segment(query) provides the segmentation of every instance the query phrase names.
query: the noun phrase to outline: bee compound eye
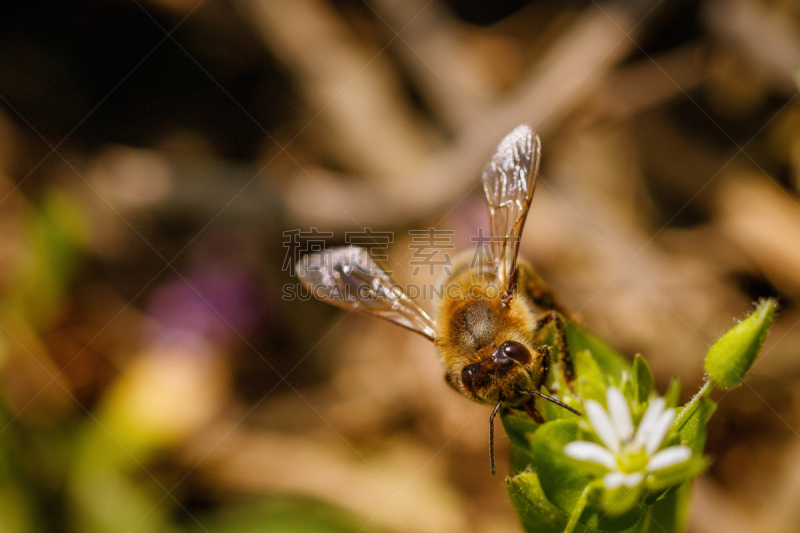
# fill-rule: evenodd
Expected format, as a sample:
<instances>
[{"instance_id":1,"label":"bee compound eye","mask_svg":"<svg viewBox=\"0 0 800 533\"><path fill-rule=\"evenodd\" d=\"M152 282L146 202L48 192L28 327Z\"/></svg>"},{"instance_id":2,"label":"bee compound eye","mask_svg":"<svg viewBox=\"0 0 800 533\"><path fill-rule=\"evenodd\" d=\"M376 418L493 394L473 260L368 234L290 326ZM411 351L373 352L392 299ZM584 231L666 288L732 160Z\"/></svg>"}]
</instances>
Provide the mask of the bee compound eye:
<instances>
[{"instance_id":1,"label":"bee compound eye","mask_svg":"<svg viewBox=\"0 0 800 533\"><path fill-rule=\"evenodd\" d=\"M523 365L529 364L531 360L530 351L523 345L515 341L505 341L497 351L498 359L503 357L511 359Z\"/></svg>"},{"instance_id":2,"label":"bee compound eye","mask_svg":"<svg viewBox=\"0 0 800 533\"><path fill-rule=\"evenodd\" d=\"M476 363L474 364L470 364L463 368L461 376L461 380L465 387L472 389L476 387L480 373L480 363Z\"/></svg>"},{"instance_id":3,"label":"bee compound eye","mask_svg":"<svg viewBox=\"0 0 800 533\"><path fill-rule=\"evenodd\" d=\"M462 377L465 378L469 378L469 379L473 378L477 375L479 371L478 364L472 364L465 367L462 372Z\"/></svg>"}]
</instances>

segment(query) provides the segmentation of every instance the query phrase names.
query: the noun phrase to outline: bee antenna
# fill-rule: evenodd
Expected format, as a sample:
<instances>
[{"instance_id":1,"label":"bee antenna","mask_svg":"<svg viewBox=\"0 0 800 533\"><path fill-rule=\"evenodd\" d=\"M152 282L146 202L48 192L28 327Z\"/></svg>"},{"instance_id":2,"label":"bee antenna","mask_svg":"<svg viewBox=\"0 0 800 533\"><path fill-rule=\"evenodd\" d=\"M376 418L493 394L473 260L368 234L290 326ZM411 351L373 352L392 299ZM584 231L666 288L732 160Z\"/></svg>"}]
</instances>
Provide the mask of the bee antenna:
<instances>
[{"instance_id":1,"label":"bee antenna","mask_svg":"<svg viewBox=\"0 0 800 533\"><path fill-rule=\"evenodd\" d=\"M524 389L520 392L526 393L532 395L538 396L564 408L577 415L582 416L581 412L569 406L555 398L544 394L538 391L529 389Z\"/></svg>"},{"instance_id":2,"label":"bee antenna","mask_svg":"<svg viewBox=\"0 0 800 533\"><path fill-rule=\"evenodd\" d=\"M490 461L491 475L495 475L494 443L494 421L496 416L503 404L503 400L500 400L495 407L493 411L490 416Z\"/></svg>"}]
</instances>

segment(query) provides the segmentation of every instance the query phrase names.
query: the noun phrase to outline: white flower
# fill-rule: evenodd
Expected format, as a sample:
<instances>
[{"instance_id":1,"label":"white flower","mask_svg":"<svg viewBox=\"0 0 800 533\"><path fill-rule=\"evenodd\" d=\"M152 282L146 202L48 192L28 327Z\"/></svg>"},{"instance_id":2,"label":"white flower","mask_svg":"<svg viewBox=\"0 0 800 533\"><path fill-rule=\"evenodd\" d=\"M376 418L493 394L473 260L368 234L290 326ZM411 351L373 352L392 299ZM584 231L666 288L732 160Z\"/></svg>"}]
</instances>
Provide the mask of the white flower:
<instances>
[{"instance_id":1,"label":"white flower","mask_svg":"<svg viewBox=\"0 0 800 533\"><path fill-rule=\"evenodd\" d=\"M607 396L608 413L597 401L589 400L585 402L586 413L596 434L605 446L586 441L572 441L563 448L566 455L577 460L594 462L610 470L603 478L606 489L613 489L621 486L636 487L644 480L646 474L687 461L692 455L692 451L687 446L681 445L674 446L658 451L675 417L675 409L665 409L665 400L659 397L652 400L635 431L627 401L621 391L614 387L608 387Z\"/></svg>"}]
</instances>

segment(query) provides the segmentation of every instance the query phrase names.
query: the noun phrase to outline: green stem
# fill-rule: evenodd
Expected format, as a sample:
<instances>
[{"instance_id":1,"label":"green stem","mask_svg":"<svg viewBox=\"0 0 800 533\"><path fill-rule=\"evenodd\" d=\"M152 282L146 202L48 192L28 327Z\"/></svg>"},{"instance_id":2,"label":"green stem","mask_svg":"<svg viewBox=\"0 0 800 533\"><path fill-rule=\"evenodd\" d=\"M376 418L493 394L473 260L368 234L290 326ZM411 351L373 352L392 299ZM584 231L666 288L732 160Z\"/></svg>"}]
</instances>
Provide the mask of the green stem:
<instances>
[{"instance_id":1,"label":"green stem","mask_svg":"<svg viewBox=\"0 0 800 533\"><path fill-rule=\"evenodd\" d=\"M588 502L588 498L592 488L592 484L588 484L585 488L572 510L569 520L563 533L572 533L577 525L578 521L584 510Z\"/></svg>"},{"instance_id":2,"label":"green stem","mask_svg":"<svg viewBox=\"0 0 800 533\"><path fill-rule=\"evenodd\" d=\"M685 405L676 418L676 419L672 425L673 428L680 429L686 422L702 400L708 397L712 390L716 387L716 383L708 377L706 382L690 402Z\"/></svg>"}]
</instances>

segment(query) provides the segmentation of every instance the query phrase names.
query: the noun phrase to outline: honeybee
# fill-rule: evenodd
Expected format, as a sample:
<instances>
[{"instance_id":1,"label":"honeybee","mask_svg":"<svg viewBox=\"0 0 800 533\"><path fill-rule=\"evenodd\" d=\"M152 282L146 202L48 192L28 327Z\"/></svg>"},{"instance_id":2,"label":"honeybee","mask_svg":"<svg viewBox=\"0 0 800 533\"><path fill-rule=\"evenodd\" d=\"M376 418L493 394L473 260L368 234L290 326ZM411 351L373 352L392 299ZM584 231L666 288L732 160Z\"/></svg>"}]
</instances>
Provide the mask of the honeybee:
<instances>
[{"instance_id":1,"label":"honeybee","mask_svg":"<svg viewBox=\"0 0 800 533\"><path fill-rule=\"evenodd\" d=\"M370 256L366 249L354 246L334 248L306 255L297 267L298 276L315 297L346 309L383 318L423 335L433 341L445 369L445 380L452 388L475 401L495 406L490 416L490 467L494 475L494 419L503 406L523 409L541 421L533 397L540 397L581 416L581 412L542 392L552 366L558 368L561 383L574 390L575 377L569 350L565 324L569 314L531 266L517 259L521 234L532 200L540 165L541 141L528 125L522 124L502 140L483 170L482 181L489 208L491 240L487 254L460 261L444 281L434 318L400 288Z\"/></svg>"}]
</instances>

